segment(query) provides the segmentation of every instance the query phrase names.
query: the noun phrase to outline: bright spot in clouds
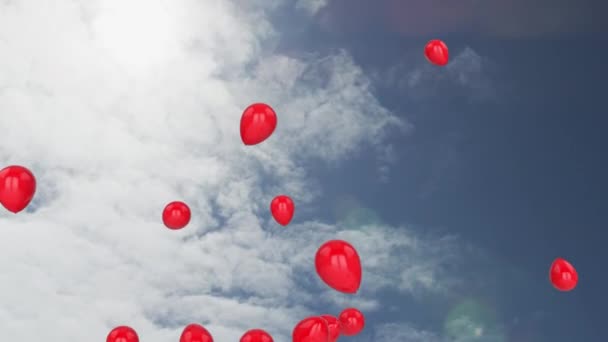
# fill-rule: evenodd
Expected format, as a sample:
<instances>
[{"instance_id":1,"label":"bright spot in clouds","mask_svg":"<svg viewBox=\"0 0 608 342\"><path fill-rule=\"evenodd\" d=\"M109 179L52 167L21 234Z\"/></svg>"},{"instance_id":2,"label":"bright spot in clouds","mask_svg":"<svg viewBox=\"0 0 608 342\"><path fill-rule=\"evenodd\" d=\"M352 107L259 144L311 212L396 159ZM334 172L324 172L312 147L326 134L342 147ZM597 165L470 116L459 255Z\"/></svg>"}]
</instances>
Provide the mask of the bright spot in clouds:
<instances>
[{"instance_id":1,"label":"bright spot in clouds","mask_svg":"<svg viewBox=\"0 0 608 342\"><path fill-rule=\"evenodd\" d=\"M176 18L169 10L170 6L161 0L105 0L99 2L98 14L93 20L93 30L101 46L114 59L124 67L131 69L143 69L147 67L154 66L166 61L175 55L179 47L176 37Z\"/></svg>"}]
</instances>

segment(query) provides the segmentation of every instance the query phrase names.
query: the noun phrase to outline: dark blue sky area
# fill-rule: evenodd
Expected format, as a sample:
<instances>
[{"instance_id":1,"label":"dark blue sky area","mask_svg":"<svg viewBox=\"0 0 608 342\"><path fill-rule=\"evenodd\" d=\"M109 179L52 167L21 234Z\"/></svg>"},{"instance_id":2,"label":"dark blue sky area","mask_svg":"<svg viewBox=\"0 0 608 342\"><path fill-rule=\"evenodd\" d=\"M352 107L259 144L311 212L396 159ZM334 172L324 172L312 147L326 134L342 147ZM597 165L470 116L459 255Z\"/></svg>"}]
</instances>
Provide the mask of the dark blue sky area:
<instances>
[{"instance_id":1,"label":"dark blue sky area","mask_svg":"<svg viewBox=\"0 0 608 342\"><path fill-rule=\"evenodd\" d=\"M608 260L606 224L607 218L608 169L606 129L608 123L606 106L607 88L606 84L608 52L601 26L595 24L593 33L575 33L523 38L483 37L472 33L409 37L372 25L370 29L322 35L314 26L296 34L282 45L286 50L297 50L294 41L312 51L346 48L374 79L375 92L384 105L413 124L412 132L392 139L398 159L388 183L378 182L374 155L367 153L338 170L327 170L325 176L327 208L339 197L346 195L356 198L365 206L372 209L386 222L393 224L412 224L436 233L456 234L482 248L489 257L483 274L497 284L495 288L471 288L472 295L485 298L498 307L509 331L509 341L604 341L608 339L602 328L605 320L607 274L603 264ZM425 67L422 52L425 41L438 37L444 39L454 57L468 47L481 57L481 70L471 76L473 86L464 87L442 77L426 80L417 89L400 86L395 80L406 79L412 70ZM555 257L563 257L571 261L579 271L580 281L576 291L559 294L548 283L548 267ZM528 336L517 330L536 332ZM462 270L464 276L474 270Z\"/></svg>"}]
</instances>

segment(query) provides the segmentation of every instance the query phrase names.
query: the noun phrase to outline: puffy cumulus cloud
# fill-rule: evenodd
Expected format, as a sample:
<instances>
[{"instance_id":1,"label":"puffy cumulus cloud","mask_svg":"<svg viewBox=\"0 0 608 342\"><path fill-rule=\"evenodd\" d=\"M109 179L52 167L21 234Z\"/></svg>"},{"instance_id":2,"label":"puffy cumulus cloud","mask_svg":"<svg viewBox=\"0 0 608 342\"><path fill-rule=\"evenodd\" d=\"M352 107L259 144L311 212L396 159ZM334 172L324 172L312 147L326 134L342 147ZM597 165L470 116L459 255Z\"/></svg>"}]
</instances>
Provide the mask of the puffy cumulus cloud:
<instances>
[{"instance_id":1,"label":"puffy cumulus cloud","mask_svg":"<svg viewBox=\"0 0 608 342\"><path fill-rule=\"evenodd\" d=\"M319 301L328 305L355 304L371 310L378 307L373 290L384 286L436 288L434 258L408 233L380 226L358 231L342 231L337 227L296 217L290 229L280 229L268 219L268 203L277 192L288 192L303 206L321 193L305 163L310 158L336 163L366 145L381 147L388 130L404 125L374 99L367 79L346 52L320 59L294 59L272 51L277 34L266 18L277 2L179 1L25 1L3 3L0 13L0 163L28 165L38 177L39 189L29 210L18 215L0 214L4 233L0 243L2 254L0 327L6 339L37 339L42 334L50 341L76 341L105 336L110 328L123 323L135 327L144 342L174 340L186 323L199 322L207 326L218 341L237 340L244 330L257 326L268 329L279 341L287 339L293 324L318 307ZM312 258L321 241L333 237L349 238L361 250L366 273L363 294L355 299L330 293L315 276ZM238 125L242 109L255 100L272 104L280 115L277 131L267 142L255 147L244 147L240 141ZM166 202L181 198L190 204L194 216L189 227L180 232L162 228L159 215ZM390 260L400 251L425 260L418 269L404 268Z\"/></svg>"}]
</instances>

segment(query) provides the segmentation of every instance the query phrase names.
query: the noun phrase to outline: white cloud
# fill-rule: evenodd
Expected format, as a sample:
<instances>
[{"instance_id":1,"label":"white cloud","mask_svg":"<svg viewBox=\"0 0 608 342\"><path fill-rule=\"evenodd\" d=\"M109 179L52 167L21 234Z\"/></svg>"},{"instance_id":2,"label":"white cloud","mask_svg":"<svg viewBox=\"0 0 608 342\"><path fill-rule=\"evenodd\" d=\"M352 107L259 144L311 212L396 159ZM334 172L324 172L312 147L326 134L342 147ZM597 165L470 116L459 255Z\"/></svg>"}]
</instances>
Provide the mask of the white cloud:
<instances>
[{"instance_id":1,"label":"white cloud","mask_svg":"<svg viewBox=\"0 0 608 342\"><path fill-rule=\"evenodd\" d=\"M398 265L390 262L390 254L411 245L409 234L378 226L364 232L339 232L338 228L296 218L289 228L279 228L268 220L268 203L277 192L289 192L299 204L312 201L322 189L310 185L314 178L304 162L312 157L336 163L368 143L381 148L387 129L403 125L376 101L368 88L369 81L346 53L315 60L296 60L270 51L275 33L257 3L181 0L153 3L131 0L109 1L26 0L4 4L0 12L0 163L31 166L40 185L30 213L0 214L2 262L0 301L0 329L7 340L38 339L42 333L49 341L77 341L104 337L112 326L123 324L134 326L143 341L157 342L175 339L185 324L198 321L206 326L218 341L236 340L245 330L256 327L267 328L278 341L286 340L292 326L311 310L316 298L311 289L322 290L327 302L344 303L345 299L320 286L311 259L322 240L341 235L357 244L365 263L365 294L351 302L372 309L377 305L371 293L378 286L396 286L403 281L430 286L433 282L432 262L423 267L424 278L403 271L390 275ZM244 147L237 133L241 110L254 101L269 102L280 117L276 134L260 146ZM181 198L190 204L194 216L188 229L172 232L161 227L160 212L167 202Z\"/></svg>"}]
</instances>

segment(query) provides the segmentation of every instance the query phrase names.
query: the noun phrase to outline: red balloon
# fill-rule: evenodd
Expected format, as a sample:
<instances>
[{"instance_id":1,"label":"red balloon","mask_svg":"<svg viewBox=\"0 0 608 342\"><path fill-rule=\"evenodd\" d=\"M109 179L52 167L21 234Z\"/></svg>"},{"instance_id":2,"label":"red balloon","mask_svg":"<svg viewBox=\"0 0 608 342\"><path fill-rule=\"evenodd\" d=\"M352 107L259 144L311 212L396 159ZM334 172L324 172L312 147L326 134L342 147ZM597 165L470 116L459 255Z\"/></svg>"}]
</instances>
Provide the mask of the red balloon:
<instances>
[{"instance_id":1,"label":"red balloon","mask_svg":"<svg viewBox=\"0 0 608 342\"><path fill-rule=\"evenodd\" d=\"M255 145L260 143L269 138L274 131L277 125L277 117L275 112L269 105L262 103L255 103L246 108L241 117L240 128L241 139L245 145Z\"/></svg>"},{"instance_id":2,"label":"red balloon","mask_svg":"<svg viewBox=\"0 0 608 342\"><path fill-rule=\"evenodd\" d=\"M578 275L576 269L569 262L562 258L556 258L552 264L550 270L550 280L555 288L561 291L569 291L573 290L576 286L578 282Z\"/></svg>"},{"instance_id":3,"label":"red balloon","mask_svg":"<svg viewBox=\"0 0 608 342\"><path fill-rule=\"evenodd\" d=\"M272 215L277 222L278 223L284 226L288 225L294 216L295 206L291 198L285 195L279 195L274 198L271 203L270 208Z\"/></svg>"},{"instance_id":4,"label":"red balloon","mask_svg":"<svg viewBox=\"0 0 608 342\"><path fill-rule=\"evenodd\" d=\"M248 331L241 337L240 342L273 342L273 339L271 335L265 331L260 329L253 329Z\"/></svg>"},{"instance_id":5,"label":"red balloon","mask_svg":"<svg viewBox=\"0 0 608 342\"><path fill-rule=\"evenodd\" d=\"M328 324L329 338L328 342L335 342L339 339L341 331L341 324L339 320L335 317L331 315L321 315L320 317L326 320L327 324Z\"/></svg>"},{"instance_id":6,"label":"red balloon","mask_svg":"<svg viewBox=\"0 0 608 342\"><path fill-rule=\"evenodd\" d=\"M329 338L329 334L328 325L325 319L324 319L319 316L312 316L314 317L309 317L299 322L294 328L292 335L292 342L327 342Z\"/></svg>"},{"instance_id":7,"label":"red balloon","mask_svg":"<svg viewBox=\"0 0 608 342\"><path fill-rule=\"evenodd\" d=\"M428 61L436 65L440 66L444 66L448 64L449 56L448 48L446 44L440 40L436 39L428 42L425 47L425 55Z\"/></svg>"},{"instance_id":8,"label":"red balloon","mask_svg":"<svg viewBox=\"0 0 608 342\"><path fill-rule=\"evenodd\" d=\"M164 208L162 216L163 222L167 228L174 230L182 229L188 224L191 218L191 213L189 207L184 203L179 201L175 201L170 203Z\"/></svg>"},{"instance_id":9,"label":"red balloon","mask_svg":"<svg viewBox=\"0 0 608 342\"><path fill-rule=\"evenodd\" d=\"M328 285L334 289L341 292L353 294L357 292L361 283L362 273L360 259L358 254L354 247L346 241L338 240L332 240L325 243L318 249L315 259L315 264L316 270L321 279Z\"/></svg>"},{"instance_id":10,"label":"red balloon","mask_svg":"<svg viewBox=\"0 0 608 342\"><path fill-rule=\"evenodd\" d=\"M358 309L354 308L346 308L339 316L339 320L341 324L341 334L347 336L353 336L359 334L364 328L365 324L365 320L363 315Z\"/></svg>"},{"instance_id":11,"label":"red balloon","mask_svg":"<svg viewBox=\"0 0 608 342\"><path fill-rule=\"evenodd\" d=\"M201 325L193 323L186 326L181 334L179 342L213 342L213 338L211 334Z\"/></svg>"},{"instance_id":12,"label":"red balloon","mask_svg":"<svg viewBox=\"0 0 608 342\"><path fill-rule=\"evenodd\" d=\"M119 326L110 331L106 339L106 342L139 342L139 338L135 330L130 327L126 326Z\"/></svg>"},{"instance_id":13,"label":"red balloon","mask_svg":"<svg viewBox=\"0 0 608 342\"><path fill-rule=\"evenodd\" d=\"M36 190L36 181L34 176L31 171L24 167L15 165L6 167L0 171L0 202L9 212L17 213L26 208L32 200Z\"/></svg>"}]
</instances>

